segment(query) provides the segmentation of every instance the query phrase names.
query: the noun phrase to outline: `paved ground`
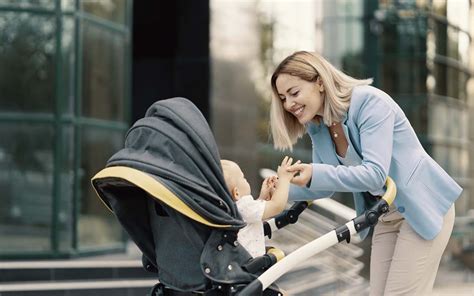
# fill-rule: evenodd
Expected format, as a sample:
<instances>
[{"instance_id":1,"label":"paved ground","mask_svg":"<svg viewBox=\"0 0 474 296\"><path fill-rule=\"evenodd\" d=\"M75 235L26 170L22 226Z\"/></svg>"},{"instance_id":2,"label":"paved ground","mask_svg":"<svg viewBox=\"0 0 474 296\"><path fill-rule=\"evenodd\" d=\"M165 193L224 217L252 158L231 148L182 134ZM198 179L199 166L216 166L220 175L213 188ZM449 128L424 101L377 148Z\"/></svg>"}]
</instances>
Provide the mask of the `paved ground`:
<instances>
[{"instance_id":1,"label":"paved ground","mask_svg":"<svg viewBox=\"0 0 474 296\"><path fill-rule=\"evenodd\" d=\"M462 266L458 263L454 261L449 263L445 263L441 264L437 277L433 293L434 296L462 295L474 295L474 271L468 269Z\"/></svg>"}]
</instances>

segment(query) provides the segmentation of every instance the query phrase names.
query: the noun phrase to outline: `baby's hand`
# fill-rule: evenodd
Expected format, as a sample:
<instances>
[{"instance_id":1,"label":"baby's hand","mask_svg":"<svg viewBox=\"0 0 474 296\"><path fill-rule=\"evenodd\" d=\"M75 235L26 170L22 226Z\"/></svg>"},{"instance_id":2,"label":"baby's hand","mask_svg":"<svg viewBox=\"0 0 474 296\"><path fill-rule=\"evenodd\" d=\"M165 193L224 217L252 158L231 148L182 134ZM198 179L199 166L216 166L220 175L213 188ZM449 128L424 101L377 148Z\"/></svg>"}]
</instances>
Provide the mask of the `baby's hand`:
<instances>
[{"instance_id":1,"label":"baby's hand","mask_svg":"<svg viewBox=\"0 0 474 296\"><path fill-rule=\"evenodd\" d=\"M264 180L261 187L261 191L259 197L259 199L264 200L271 200L273 193L276 187L277 177L278 176L272 176L264 179Z\"/></svg>"},{"instance_id":2,"label":"baby's hand","mask_svg":"<svg viewBox=\"0 0 474 296\"><path fill-rule=\"evenodd\" d=\"M285 157L282 161L282 162L278 168L277 172L279 180L282 181L291 181L291 180L295 174L295 172L290 172L289 173L288 168L291 167L293 160L291 157L285 156ZM299 165L300 161L298 161L294 163Z\"/></svg>"}]
</instances>

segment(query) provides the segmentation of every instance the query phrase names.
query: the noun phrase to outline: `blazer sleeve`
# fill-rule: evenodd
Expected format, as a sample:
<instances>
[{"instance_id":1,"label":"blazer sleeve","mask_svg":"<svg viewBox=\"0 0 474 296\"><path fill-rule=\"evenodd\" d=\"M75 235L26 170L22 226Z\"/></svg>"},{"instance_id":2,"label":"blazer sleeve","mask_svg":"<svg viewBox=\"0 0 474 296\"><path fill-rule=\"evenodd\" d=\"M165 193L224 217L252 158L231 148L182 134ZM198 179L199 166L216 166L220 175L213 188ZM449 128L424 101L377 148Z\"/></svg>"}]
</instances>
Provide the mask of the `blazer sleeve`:
<instances>
[{"instance_id":1,"label":"blazer sleeve","mask_svg":"<svg viewBox=\"0 0 474 296\"><path fill-rule=\"evenodd\" d=\"M387 177L392 157L393 137L395 117L395 112L389 104L388 100L371 93L365 93L365 97L359 106L355 106L354 120L359 131L362 159L361 165L355 166L336 166L319 163L313 163L313 174L310 189L313 191L322 191L357 192L374 191L383 188Z\"/></svg>"},{"instance_id":2,"label":"blazer sleeve","mask_svg":"<svg viewBox=\"0 0 474 296\"><path fill-rule=\"evenodd\" d=\"M306 187L298 186L290 183L289 198L287 198L291 201L309 200L313 200L322 198L331 197L334 193L334 191L324 191ZM314 151L313 152L313 163L322 163L322 162ZM314 178L314 173L313 176Z\"/></svg>"}]
</instances>

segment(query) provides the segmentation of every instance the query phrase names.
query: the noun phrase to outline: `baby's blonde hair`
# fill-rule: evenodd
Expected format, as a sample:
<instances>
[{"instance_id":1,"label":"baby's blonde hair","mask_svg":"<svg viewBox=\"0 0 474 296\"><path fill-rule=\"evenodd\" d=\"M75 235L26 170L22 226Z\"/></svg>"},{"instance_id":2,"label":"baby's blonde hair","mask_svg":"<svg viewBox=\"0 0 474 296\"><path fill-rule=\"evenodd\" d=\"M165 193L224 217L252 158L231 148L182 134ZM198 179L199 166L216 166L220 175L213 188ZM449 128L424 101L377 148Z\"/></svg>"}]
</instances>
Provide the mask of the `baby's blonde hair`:
<instances>
[{"instance_id":1,"label":"baby's blonde hair","mask_svg":"<svg viewBox=\"0 0 474 296\"><path fill-rule=\"evenodd\" d=\"M372 83L373 79L356 79L344 73L336 68L320 55L314 52L298 51L284 59L276 68L271 78L272 96L270 114L271 131L275 147L280 150L291 149L296 142L305 133L305 127L291 114L284 110L276 85L276 81L280 74L287 74L298 77L306 81L317 83L318 77L322 81L324 89L324 97L323 118L324 124L329 125L334 122L340 122L347 111L349 107L353 88L360 85L368 85Z\"/></svg>"},{"instance_id":2,"label":"baby's blonde hair","mask_svg":"<svg viewBox=\"0 0 474 296\"><path fill-rule=\"evenodd\" d=\"M232 166L239 166L234 162L229 160L223 159L221 161L221 165L222 167L224 179L228 188L229 191L232 191L233 187L235 187L235 182L234 178L230 175L229 174L229 168L230 170Z\"/></svg>"}]
</instances>

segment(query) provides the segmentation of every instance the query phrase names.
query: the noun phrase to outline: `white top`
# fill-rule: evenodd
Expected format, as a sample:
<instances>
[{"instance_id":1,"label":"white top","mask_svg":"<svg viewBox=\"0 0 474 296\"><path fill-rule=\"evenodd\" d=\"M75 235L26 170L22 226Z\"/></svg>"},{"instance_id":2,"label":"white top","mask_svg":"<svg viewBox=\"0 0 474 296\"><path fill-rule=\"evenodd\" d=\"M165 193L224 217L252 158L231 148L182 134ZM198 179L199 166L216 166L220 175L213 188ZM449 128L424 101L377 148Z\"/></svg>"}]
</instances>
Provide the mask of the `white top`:
<instances>
[{"instance_id":1,"label":"white top","mask_svg":"<svg viewBox=\"0 0 474 296\"><path fill-rule=\"evenodd\" d=\"M351 166L356 166L361 164L362 160L352 145L351 141L348 141L349 143L346 153L345 157L341 157L336 152L336 155L339 161L342 165ZM381 196L386 192L382 189L375 191L370 191L371 194L375 196ZM349 139L347 135L345 136Z\"/></svg>"},{"instance_id":2,"label":"white top","mask_svg":"<svg viewBox=\"0 0 474 296\"><path fill-rule=\"evenodd\" d=\"M244 220L248 225L238 231L238 241L250 254L254 258L265 254L265 241L262 220L265 208L265 200L255 200L250 194L239 199L236 203L239 212Z\"/></svg>"}]
</instances>

